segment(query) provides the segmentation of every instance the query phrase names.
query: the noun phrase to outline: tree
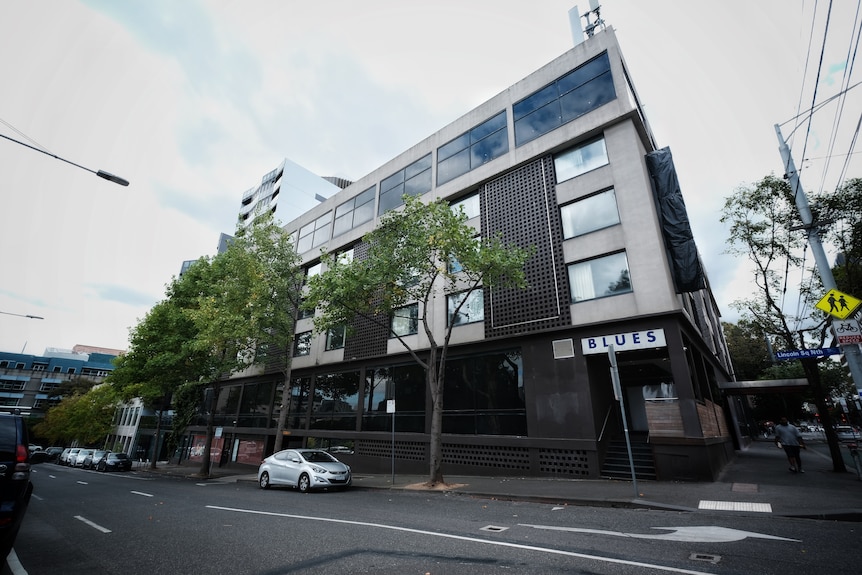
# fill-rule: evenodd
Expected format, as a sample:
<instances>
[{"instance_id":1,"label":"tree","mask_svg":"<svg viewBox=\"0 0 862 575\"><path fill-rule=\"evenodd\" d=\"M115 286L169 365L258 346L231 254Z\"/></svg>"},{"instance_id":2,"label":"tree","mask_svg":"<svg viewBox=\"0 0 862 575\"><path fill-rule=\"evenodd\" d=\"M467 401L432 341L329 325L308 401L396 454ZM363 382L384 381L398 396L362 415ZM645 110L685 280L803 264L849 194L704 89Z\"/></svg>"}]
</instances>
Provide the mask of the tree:
<instances>
[{"instance_id":1,"label":"tree","mask_svg":"<svg viewBox=\"0 0 862 575\"><path fill-rule=\"evenodd\" d=\"M184 309L196 328L196 335L191 343L192 349L208 358L207 366L200 373L200 379L213 387L216 397L222 380L234 373L277 357L283 369L285 380L282 402L283 407L289 395L290 352L295 314L299 300L300 271L297 264L298 258L289 239L268 213L257 217L249 228L238 227L235 238L224 252L214 257L206 270L206 285L202 285L194 305ZM209 473L214 423L214 410L210 409L207 424L207 437L200 473L206 477ZM281 428L277 430L277 444L284 426L280 417Z\"/></svg>"},{"instance_id":2,"label":"tree","mask_svg":"<svg viewBox=\"0 0 862 575\"><path fill-rule=\"evenodd\" d=\"M41 436L53 442L66 444L76 440L84 445L94 445L104 441L112 429L113 416L119 399L110 385L96 385L87 391L66 397L56 406L48 410L43 421L34 426L34 430Z\"/></svg>"},{"instance_id":3,"label":"tree","mask_svg":"<svg viewBox=\"0 0 862 575\"><path fill-rule=\"evenodd\" d=\"M745 256L752 265L756 290L750 297L736 301L732 305L767 337L773 337L786 350L811 347L822 347L827 335L827 323L810 311L792 314L785 313L784 299L790 279L789 273L803 269L805 248L804 237L798 231L799 218L791 188L785 180L769 175L752 187L740 187L725 201L721 221L730 225L730 244L726 253ZM821 382L818 364L822 361L815 358L805 358L800 360L826 432L835 471L846 471L827 405L828 393ZM800 291L800 297L810 300L816 291L804 286ZM811 305L796 309L812 310Z\"/></svg>"},{"instance_id":4,"label":"tree","mask_svg":"<svg viewBox=\"0 0 862 575\"><path fill-rule=\"evenodd\" d=\"M454 323L451 319L458 316L474 292L493 287L525 288L524 264L530 255L530 250L504 244L499 237L478 238L463 212L455 213L444 200L424 203L419 197L404 196L404 209L390 211L382 217L379 226L363 238L368 253L348 261L337 254L324 253L321 258L326 270L309 280L305 309L316 309L315 330L320 332L351 325L361 319L383 327L400 342L416 363L424 369L432 403L431 423L429 485L444 483L442 472L442 425L445 364ZM422 353L410 346L401 334L391 330L391 318L413 303L418 306L418 321L428 342L428 349ZM446 301L445 294L459 294L444 330L434 330L431 313L435 299Z\"/></svg>"},{"instance_id":5,"label":"tree","mask_svg":"<svg viewBox=\"0 0 862 575\"><path fill-rule=\"evenodd\" d=\"M824 240L834 246L840 256L833 270L833 276L839 290L862 298L862 179L856 178L850 180L835 191L817 194L812 197L812 211L815 216L815 221L821 223Z\"/></svg>"},{"instance_id":6,"label":"tree","mask_svg":"<svg viewBox=\"0 0 862 575\"><path fill-rule=\"evenodd\" d=\"M193 346L199 330L188 315L188 310L197 305L197 299L207 277L207 261L194 263L182 277L173 279L166 289L166 298L155 305L131 331L129 351L115 360L115 368L106 379L126 402L138 396L145 405L157 412L156 439L155 451L150 463L151 468L156 469L163 414L169 409L172 397L177 388L187 382L199 380L201 373L205 371L209 362L208 354ZM176 438L180 434L174 433L171 437Z\"/></svg>"}]
</instances>

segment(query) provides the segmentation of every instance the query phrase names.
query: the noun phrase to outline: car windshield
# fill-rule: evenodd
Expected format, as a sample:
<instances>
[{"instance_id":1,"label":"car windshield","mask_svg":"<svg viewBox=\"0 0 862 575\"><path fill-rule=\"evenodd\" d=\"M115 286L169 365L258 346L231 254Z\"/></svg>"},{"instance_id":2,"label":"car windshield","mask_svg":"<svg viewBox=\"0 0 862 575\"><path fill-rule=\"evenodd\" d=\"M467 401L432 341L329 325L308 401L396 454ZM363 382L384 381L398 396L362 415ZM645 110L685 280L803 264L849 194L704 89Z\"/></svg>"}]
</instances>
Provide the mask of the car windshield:
<instances>
[{"instance_id":1,"label":"car windshield","mask_svg":"<svg viewBox=\"0 0 862 575\"><path fill-rule=\"evenodd\" d=\"M113 459L128 459L128 458L127 454L123 453L113 453L109 456Z\"/></svg>"},{"instance_id":2,"label":"car windshield","mask_svg":"<svg viewBox=\"0 0 862 575\"><path fill-rule=\"evenodd\" d=\"M330 462L337 461L336 459L327 453L322 451L310 451L306 452L301 453L305 459L310 462Z\"/></svg>"}]
</instances>

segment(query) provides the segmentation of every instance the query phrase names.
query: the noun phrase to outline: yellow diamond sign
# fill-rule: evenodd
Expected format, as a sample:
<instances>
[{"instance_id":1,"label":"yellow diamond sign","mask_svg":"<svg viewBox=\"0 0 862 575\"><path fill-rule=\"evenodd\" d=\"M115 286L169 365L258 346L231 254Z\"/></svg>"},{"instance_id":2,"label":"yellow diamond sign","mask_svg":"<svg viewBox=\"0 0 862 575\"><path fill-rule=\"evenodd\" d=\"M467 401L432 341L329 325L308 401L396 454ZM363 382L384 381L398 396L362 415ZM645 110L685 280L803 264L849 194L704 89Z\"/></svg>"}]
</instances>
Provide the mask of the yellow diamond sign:
<instances>
[{"instance_id":1,"label":"yellow diamond sign","mask_svg":"<svg viewBox=\"0 0 862 575\"><path fill-rule=\"evenodd\" d=\"M862 301L835 289L831 289L816 305L817 308L840 319L845 319L852 314L862 303Z\"/></svg>"}]
</instances>

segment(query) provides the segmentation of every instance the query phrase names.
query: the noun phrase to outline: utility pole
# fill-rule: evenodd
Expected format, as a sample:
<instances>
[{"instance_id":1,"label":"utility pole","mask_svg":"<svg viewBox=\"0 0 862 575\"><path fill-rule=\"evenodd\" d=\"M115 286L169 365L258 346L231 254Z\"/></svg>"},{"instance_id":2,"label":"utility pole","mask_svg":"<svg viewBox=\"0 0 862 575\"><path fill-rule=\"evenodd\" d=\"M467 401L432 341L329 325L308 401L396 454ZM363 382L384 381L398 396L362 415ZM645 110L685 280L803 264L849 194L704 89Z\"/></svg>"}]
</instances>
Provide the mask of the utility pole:
<instances>
[{"instance_id":1,"label":"utility pole","mask_svg":"<svg viewBox=\"0 0 862 575\"><path fill-rule=\"evenodd\" d=\"M789 149L781 133L780 126L776 124L775 129L779 142L779 150L784 163L785 175L790 184L804 229L808 232L808 239L823 286L827 290L836 289L836 284L825 252L818 234L818 226L814 225L813 218L806 195L803 190ZM843 351L858 395L862 386L862 355L858 344L843 345Z\"/></svg>"}]
</instances>

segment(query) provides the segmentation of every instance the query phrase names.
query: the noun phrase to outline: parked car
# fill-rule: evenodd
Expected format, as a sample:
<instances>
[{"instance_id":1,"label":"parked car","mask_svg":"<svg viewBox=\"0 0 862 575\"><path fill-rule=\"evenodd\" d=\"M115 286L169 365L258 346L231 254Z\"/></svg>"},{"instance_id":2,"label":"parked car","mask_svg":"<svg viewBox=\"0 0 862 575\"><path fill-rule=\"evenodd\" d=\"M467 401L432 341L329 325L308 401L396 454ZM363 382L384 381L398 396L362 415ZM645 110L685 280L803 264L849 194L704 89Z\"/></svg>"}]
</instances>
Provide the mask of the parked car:
<instances>
[{"instance_id":1,"label":"parked car","mask_svg":"<svg viewBox=\"0 0 862 575\"><path fill-rule=\"evenodd\" d=\"M98 462L106 456L110 452L107 450L94 450L91 454L87 455L84 459L81 466L85 469L96 469Z\"/></svg>"},{"instance_id":2,"label":"parked car","mask_svg":"<svg viewBox=\"0 0 862 575\"><path fill-rule=\"evenodd\" d=\"M53 447L48 447L45 451L47 455L47 460L50 462L57 462L59 457L64 450L64 447L55 446L51 446Z\"/></svg>"},{"instance_id":3,"label":"parked car","mask_svg":"<svg viewBox=\"0 0 862 575\"><path fill-rule=\"evenodd\" d=\"M62 459L61 464L69 466L73 466L80 448L70 448L69 450Z\"/></svg>"},{"instance_id":4,"label":"parked car","mask_svg":"<svg viewBox=\"0 0 862 575\"><path fill-rule=\"evenodd\" d=\"M94 450L90 449L80 449L75 456L74 459L70 459L70 465L74 467L83 467L83 463L87 456L92 456Z\"/></svg>"},{"instance_id":5,"label":"parked car","mask_svg":"<svg viewBox=\"0 0 862 575\"><path fill-rule=\"evenodd\" d=\"M130 471L132 466L132 461L126 453L107 452L105 456L96 463L96 469L103 472L112 470L121 471Z\"/></svg>"},{"instance_id":6,"label":"parked car","mask_svg":"<svg viewBox=\"0 0 862 575\"><path fill-rule=\"evenodd\" d=\"M33 489L30 477L30 458L28 433L24 420L20 415L0 414L0 561L4 561L12 548L29 504Z\"/></svg>"},{"instance_id":7,"label":"parked car","mask_svg":"<svg viewBox=\"0 0 862 575\"><path fill-rule=\"evenodd\" d=\"M295 487L303 493L313 489L339 488L344 489L350 486L352 482L350 467L340 461L325 451L314 449L291 449L278 452L264 459L258 470L258 484L263 489L267 489L273 485L283 485Z\"/></svg>"},{"instance_id":8,"label":"parked car","mask_svg":"<svg viewBox=\"0 0 862 575\"><path fill-rule=\"evenodd\" d=\"M840 425L835 428L837 437L841 441L856 441L862 439L862 435L853 427L848 425Z\"/></svg>"}]
</instances>

